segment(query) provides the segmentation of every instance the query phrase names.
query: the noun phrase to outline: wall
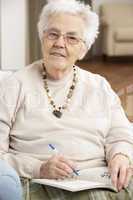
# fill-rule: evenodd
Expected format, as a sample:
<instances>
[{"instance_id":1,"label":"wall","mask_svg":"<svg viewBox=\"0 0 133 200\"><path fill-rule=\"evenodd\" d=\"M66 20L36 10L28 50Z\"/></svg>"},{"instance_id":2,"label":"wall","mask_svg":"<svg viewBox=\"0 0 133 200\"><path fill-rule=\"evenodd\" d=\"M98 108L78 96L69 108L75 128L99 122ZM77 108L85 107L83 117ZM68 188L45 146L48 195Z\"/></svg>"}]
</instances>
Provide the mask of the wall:
<instances>
[{"instance_id":1,"label":"wall","mask_svg":"<svg viewBox=\"0 0 133 200\"><path fill-rule=\"evenodd\" d=\"M22 1L14 0L1 0L1 68L4 70L8 70L10 69L15 70L20 68L26 65L28 57L27 51L27 44L28 46L27 39L27 20L28 22L27 15L27 0L20 0Z\"/></svg>"},{"instance_id":2,"label":"wall","mask_svg":"<svg viewBox=\"0 0 133 200\"><path fill-rule=\"evenodd\" d=\"M31 5L29 0L29 4L29 32L30 36L29 41L29 62L32 63L32 62L41 58L42 58L42 54L40 41L38 35L37 25L42 8L46 2L45 0L32 0L32 4Z\"/></svg>"}]
</instances>

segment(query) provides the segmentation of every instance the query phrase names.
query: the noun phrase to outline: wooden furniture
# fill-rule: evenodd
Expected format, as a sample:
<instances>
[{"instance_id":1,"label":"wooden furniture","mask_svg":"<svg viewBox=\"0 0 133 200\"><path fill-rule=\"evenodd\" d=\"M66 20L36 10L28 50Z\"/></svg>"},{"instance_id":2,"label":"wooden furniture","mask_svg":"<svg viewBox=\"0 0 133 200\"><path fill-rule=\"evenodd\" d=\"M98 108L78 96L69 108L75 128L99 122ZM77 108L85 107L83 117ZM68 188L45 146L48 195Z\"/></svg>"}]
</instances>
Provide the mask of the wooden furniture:
<instances>
[{"instance_id":1,"label":"wooden furniture","mask_svg":"<svg viewBox=\"0 0 133 200\"><path fill-rule=\"evenodd\" d=\"M131 83L121 89L119 90L118 90L117 94L118 94L121 100L122 104L123 107L128 118L132 123L133 121L133 83Z\"/></svg>"}]
</instances>

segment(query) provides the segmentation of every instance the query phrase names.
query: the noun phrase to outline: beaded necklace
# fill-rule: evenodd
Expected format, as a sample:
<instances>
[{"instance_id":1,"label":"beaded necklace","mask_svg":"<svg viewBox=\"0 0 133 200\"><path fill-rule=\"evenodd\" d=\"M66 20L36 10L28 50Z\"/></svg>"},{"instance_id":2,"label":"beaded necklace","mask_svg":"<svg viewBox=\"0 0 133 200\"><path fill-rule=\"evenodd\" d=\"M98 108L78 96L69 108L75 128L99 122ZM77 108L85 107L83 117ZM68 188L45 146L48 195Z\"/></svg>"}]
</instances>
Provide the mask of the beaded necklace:
<instances>
[{"instance_id":1,"label":"beaded necklace","mask_svg":"<svg viewBox=\"0 0 133 200\"><path fill-rule=\"evenodd\" d=\"M77 72L75 66L73 66L73 78L72 83L69 89L68 93L66 97L65 102L62 106L56 106L55 102L52 97L50 93L50 92L47 81L47 76L46 69L44 65L44 62L43 65L43 70L42 77L43 75L44 88L46 92L49 102L53 109L53 112L52 112L55 117L60 118L61 118L63 113L62 114L63 110L67 109L69 102L70 102L73 95L74 90L76 85L77 79Z\"/></svg>"}]
</instances>

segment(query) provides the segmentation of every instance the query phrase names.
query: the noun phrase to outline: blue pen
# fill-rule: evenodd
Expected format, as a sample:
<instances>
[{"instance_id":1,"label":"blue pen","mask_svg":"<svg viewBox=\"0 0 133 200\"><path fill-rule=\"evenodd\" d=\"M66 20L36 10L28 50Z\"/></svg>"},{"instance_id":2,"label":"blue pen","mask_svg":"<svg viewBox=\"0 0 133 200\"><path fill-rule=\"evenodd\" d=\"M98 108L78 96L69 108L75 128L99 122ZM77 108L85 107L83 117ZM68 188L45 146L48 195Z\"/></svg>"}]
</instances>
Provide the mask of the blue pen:
<instances>
[{"instance_id":1,"label":"blue pen","mask_svg":"<svg viewBox=\"0 0 133 200\"><path fill-rule=\"evenodd\" d=\"M56 153L58 153L57 149L51 144L48 144L49 147Z\"/></svg>"},{"instance_id":2,"label":"blue pen","mask_svg":"<svg viewBox=\"0 0 133 200\"><path fill-rule=\"evenodd\" d=\"M58 151L52 144L48 144L49 147L56 153L58 153ZM79 176L77 175L79 175L78 171L80 170L76 170L72 168L73 172L74 174L75 172L75 175Z\"/></svg>"}]
</instances>

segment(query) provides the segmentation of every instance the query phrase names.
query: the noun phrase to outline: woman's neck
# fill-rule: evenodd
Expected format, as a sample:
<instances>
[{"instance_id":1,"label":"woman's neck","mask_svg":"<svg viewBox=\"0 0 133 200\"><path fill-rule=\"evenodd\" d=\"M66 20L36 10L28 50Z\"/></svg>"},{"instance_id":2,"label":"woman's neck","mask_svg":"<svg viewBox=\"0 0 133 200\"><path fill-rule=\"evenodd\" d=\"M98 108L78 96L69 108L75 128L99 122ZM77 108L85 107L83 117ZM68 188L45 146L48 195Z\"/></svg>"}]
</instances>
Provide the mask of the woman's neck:
<instances>
[{"instance_id":1,"label":"woman's neck","mask_svg":"<svg viewBox=\"0 0 133 200\"><path fill-rule=\"evenodd\" d=\"M61 80L62 79L66 76L71 72L72 68L63 69L62 71L62 69L50 68L46 68L47 75L49 79L54 80Z\"/></svg>"}]
</instances>

